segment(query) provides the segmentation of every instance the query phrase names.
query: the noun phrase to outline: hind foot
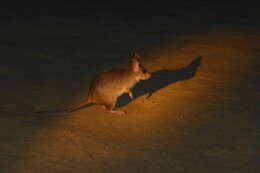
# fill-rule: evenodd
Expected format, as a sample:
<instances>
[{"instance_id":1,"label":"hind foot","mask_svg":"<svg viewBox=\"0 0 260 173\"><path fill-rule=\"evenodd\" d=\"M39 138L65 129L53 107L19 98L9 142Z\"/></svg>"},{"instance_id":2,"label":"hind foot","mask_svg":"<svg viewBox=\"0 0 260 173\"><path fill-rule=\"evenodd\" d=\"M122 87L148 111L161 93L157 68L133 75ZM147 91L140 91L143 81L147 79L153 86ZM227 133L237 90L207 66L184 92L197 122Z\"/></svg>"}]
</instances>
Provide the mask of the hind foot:
<instances>
[{"instance_id":1,"label":"hind foot","mask_svg":"<svg viewBox=\"0 0 260 173\"><path fill-rule=\"evenodd\" d=\"M120 110L110 110L109 113L120 115L125 115L126 113L126 111Z\"/></svg>"}]
</instances>

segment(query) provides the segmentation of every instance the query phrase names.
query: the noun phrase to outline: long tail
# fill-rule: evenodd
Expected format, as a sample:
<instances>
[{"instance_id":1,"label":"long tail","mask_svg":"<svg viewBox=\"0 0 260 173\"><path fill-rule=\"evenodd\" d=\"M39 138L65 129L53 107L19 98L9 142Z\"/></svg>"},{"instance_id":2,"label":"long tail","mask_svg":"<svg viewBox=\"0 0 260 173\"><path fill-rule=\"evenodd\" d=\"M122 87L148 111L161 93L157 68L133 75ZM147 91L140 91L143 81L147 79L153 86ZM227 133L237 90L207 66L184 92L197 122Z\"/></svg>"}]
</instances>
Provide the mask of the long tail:
<instances>
[{"instance_id":1,"label":"long tail","mask_svg":"<svg viewBox=\"0 0 260 173\"><path fill-rule=\"evenodd\" d=\"M69 111L67 110L43 110L35 112L36 113L42 114L47 113L66 113Z\"/></svg>"},{"instance_id":2,"label":"long tail","mask_svg":"<svg viewBox=\"0 0 260 173\"><path fill-rule=\"evenodd\" d=\"M67 109L63 109L57 110L59 109L55 110L43 110L35 112L37 113L68 113L76 111L84 107L94 105L88 101L88 99L87 99L85 100L84 100L80 103L77 105L71 107Z\"/></svg>"},{"instance_id":3,"label":"long tail","mask_svg":"<svg viewBox=\"0 0 260 173\"><path fill-rule=\"evenodd\" d=\"M73 112L78 110L86 106L90 106L93 104L88 100L90 99L85 99L87 100L84 100L80 103L74 106L73 106L65 111L69 112Z\"/></svg>"}]
</instances>

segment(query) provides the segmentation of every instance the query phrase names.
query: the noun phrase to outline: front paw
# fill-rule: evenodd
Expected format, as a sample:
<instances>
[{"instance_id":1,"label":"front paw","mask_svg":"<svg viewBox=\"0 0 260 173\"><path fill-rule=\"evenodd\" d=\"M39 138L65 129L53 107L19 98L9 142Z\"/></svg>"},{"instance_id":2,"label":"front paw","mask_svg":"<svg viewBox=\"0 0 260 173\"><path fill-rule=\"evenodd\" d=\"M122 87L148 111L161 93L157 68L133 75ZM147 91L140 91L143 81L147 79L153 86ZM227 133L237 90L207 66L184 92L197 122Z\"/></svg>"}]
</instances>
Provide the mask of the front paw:
<instances>
[{"instance_id":1,"label":"front paw","mask_svg":"<svg viewBox=\"0 0 260 173\"><path fill-rule=\"evenodd\" d=\"M133 99L133 95L132 92L128 92L128 95L130 99Z\"/></svg>"}]
</instances>

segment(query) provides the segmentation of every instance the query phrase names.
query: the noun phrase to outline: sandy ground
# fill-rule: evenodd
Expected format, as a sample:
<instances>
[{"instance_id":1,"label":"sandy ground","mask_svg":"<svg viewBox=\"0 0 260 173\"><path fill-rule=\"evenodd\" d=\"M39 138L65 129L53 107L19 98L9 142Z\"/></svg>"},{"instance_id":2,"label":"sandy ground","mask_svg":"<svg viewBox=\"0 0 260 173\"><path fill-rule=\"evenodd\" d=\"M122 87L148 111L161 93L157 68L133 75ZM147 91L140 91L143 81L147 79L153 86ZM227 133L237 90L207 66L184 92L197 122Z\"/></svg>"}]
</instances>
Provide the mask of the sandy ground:
<instances>
[{"instance_id":1,"label":"sandy ground","mask_svg":"<svg viewBox=\"0 0 260 173\"><path fill-rule=\"evenodd\" d=\"M259 172L260 155L259 106L260 100L259 83L260 71L260 40L259 25L254 23L252 18L244 18L240 16L241 20L227 16L217 23L213 21L208 9L202 5L202 13L210 14L201 18L192 15L192 11L180 10L176 12L177 16L163 16L136 18L137 17L121 18L99 16L94 19L52 18L44 17L38 20L14 20L1 25L0 58L1 91L0 108L0 172L34 173L99 172L205 172L233 172L254 173ZM154 74L151 80L140 83L134 89L135 99L131 101L125 96L119 97L118 108L128 111L126 116L110 115L95 105L69 114L55 113L37 114L36 111L66 108L77 103L83 99L93 76L106 68L126 64L132 51L140 51L144 66Z\"/></svg>"}]
</instances>

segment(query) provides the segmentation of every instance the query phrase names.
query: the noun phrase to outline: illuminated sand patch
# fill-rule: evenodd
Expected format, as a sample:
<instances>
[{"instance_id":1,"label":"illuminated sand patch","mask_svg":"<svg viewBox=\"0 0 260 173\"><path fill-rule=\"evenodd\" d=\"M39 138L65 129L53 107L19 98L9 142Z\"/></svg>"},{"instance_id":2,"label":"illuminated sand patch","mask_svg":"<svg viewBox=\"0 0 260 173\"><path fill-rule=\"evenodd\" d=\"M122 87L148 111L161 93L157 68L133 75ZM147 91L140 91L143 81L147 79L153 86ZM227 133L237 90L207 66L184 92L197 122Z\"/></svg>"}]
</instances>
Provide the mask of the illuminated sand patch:
<instances>
[{"instance_id":1,"label":"illuminated sand patch","mask_svg":"<svg viewBox=\"0 0 260 173\"><path fill-rule=\"evenodd\" d=\"M127 160L134 158L145 160L145 154L149 154L151 150L155 153L159 145L171 146L169 150L173 152L177 152L179 146L185 143L186 132L181 128L198 126L201 123L209 121L213 118L207 116L218 107L220 102L225 102L240 97L233 91L243 78L250 74L254 69L254 61L257 44L246 31L234 31L224 28L210 31L204 35L200 35L190 36L186 38L180 38L181 43L176 42L171 45L165 45L151 52L150 57L144 64L147 68L154 72L167 69L178 70L188 65L198 56L202 56L202 63L197 69L195 75L190 78L176 81L155 91L149 99L145 99L147 94L142 95L133 101L121 108L128 111L128 115L123 117L113 116L107 114L102 110L95 106L72 113L69 115L59 117L47 127L36 131L35 140L31 147L28 159L24 161L22 169L30 172L34 172L38 170L46 170L46 172L72 172L89 171L100 172L104 171L108 168L117 170L121 166L128 165ZM148 163L161 163L157 160ZM164 76L168 79L174 76ZM147 147L149 147L149 152L145 152Z\"/></svg>"}]
</instances>

